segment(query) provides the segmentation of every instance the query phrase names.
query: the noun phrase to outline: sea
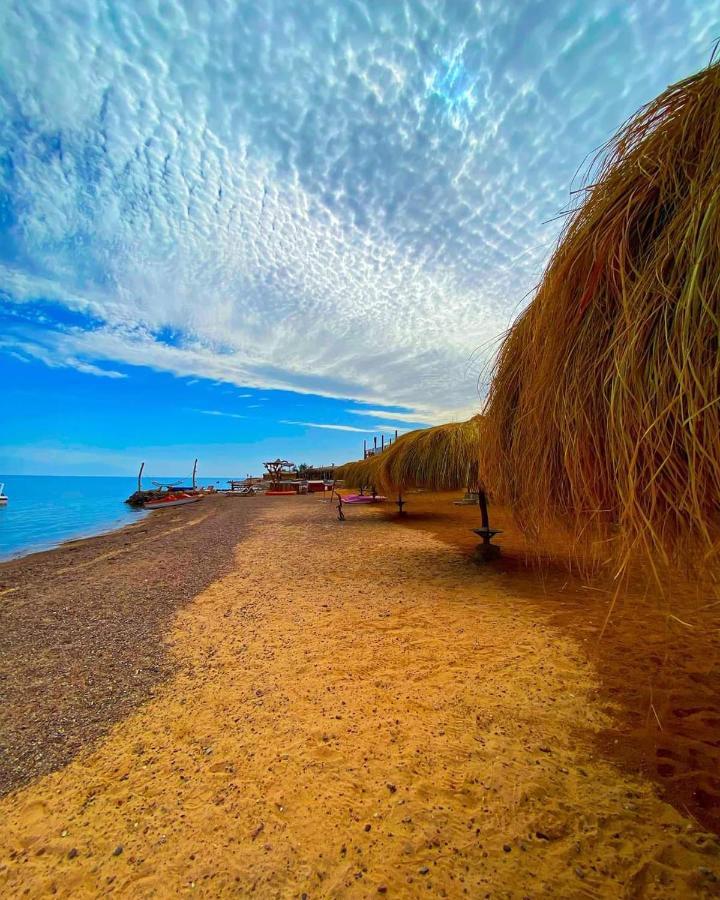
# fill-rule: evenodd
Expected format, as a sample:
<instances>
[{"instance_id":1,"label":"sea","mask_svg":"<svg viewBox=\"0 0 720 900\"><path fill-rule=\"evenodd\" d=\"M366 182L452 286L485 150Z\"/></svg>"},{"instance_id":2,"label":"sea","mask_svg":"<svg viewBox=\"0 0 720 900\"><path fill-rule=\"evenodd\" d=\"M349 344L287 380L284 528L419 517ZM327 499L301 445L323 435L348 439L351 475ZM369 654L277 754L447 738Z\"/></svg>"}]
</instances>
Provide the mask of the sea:
<instances>
[{"instance_id":1,"label":"sea","mask_svg":"<svg viewBox=\"0 0 720 900\"><path fill-rule=\"evenodd\" d=\"M8 504L0 507L0 561L51 548L65 541L98 534L133 523L144 517L148 513L127 506L123 501L137 489L136 477L108 476L5 476L0 473L0 482L5 482L4 492L9 498ZM197 478L197 484L204 486L226 487L227 478ZM151 479L143 479L143 488L152 488ZM172 477L153 479L165 483L173 482ZM187 479L178 479L176 483L190 484Z\"/></svg>"}]
</instances>

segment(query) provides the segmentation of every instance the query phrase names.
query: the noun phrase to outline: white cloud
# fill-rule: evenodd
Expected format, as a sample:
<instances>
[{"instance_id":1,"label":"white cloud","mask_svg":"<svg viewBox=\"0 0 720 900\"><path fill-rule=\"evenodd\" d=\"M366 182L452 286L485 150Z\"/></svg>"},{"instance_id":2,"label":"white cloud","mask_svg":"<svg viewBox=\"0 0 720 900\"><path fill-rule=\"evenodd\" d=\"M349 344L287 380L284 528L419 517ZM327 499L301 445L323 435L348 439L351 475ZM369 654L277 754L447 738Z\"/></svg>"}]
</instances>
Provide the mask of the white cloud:
<instances>
[{"instance_id":1,"label":"white cloud","mask_svg":"<svg viewBox=\"0 0 720 900\"><path fill-rule=\"evenodd\" d=\"M356 415L379 418L393 418L398 421L420 425L427 424L433 424L431 420L420 417L417 413L409 412L397 412L390 410L358 409L347 409L346 412Z\"/></svg>"},{"instance_id":2,"label":"white cloud","mask_svg":"<svg viewBox=\"0 0 720 900\"><path fill-rule=\"evenodd\" d=\"M353 426L338 424L322 423L288 420L281 420L282 424L294 425L312 428L369 434L376 433L382 433L376 428L361 428Z\"/></svg>"},{"instance_id":3,"label":"white cloud","mask_svg":"<svg viewBox=\"0 0 720 900\"><path fill-rule=\"evenodd\" d=\"M101 368L94 364L79 358L71 352L64 352L60 347L54 346L54 334L49 346L29 340L23 340L10 333L0 337L0 350L5 349L17 358L27 362L29 357L39 360L51 368L71 368L86 374L114 379L127 378L126 374L114 370Z\"/></svg>"},{"instance_id":4,"label":"white cloud","mask_svg":"<svg viewBox=\"0 0 720 900\"><path fill-rule=\"evenodd\" d=\"M243 415L215 410L192 410L195 412L200 413L206 415L239 419L246 419L247 417Z\"/></svg>"},{"instance_id":5,"label":"white cloud","mask_svg":"<svg viewBox=\"0 0 720 900\"><path fill-rule=\"evenodd\" d=\"M693 0L548 4L519 3L396 4L303 2L166 3L141 7L135 0L115 0L111 15L105 3L35 0L0 6L0 69L0 149L13 164L0 170L0 188L9 199L9 238L0 250L0 287L14 303L49 298L95 321L86 328L34 324L34 335L12 333L48 363L118 377L97 364L119 362L248 387L291 390L404 408L420 422L465 417L478 408L477 376L501 334L537 280L561 225L550 220L566 204L576 168L638 105L705 62L711 48L713 3Z\"/></svg>"}]
</instances>

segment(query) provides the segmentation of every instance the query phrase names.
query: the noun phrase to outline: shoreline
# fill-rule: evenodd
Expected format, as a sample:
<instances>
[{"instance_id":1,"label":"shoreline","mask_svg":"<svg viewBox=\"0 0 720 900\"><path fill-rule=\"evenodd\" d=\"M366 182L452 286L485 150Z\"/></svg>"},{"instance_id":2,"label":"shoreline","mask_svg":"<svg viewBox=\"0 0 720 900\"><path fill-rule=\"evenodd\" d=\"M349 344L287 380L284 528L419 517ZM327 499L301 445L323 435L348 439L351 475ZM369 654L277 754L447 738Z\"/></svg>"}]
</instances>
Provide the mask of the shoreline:
<instances>
[{"instance_id":1,"label":"shoreline","mask_svg":"<svg viewBox=\"0 0 720 900\"><path fill-rule=\"evenodd\" d=\"M42 545L34 545L28 546L23 549L6 554L0 555L0 565L20 561L28 557L61 549L66 545L102 537L112 533L132 528L144 521L152 511L140 509L136 511L137 521L126 521L119 519L115 522L98 528L92 527L86 531L82 530L72 536Z\"/></svg>"},{"instance_id":2,"label":"shoreline","mask_svg":"<svg viewBox=\"0 0 720 900\"><path fill-rule=\"evenodd\" d=\"M88 537L70 539L53 548L0 562L0 683L4 698L0 728L0 796L68 763L146 699L172 669L164 638L176 612L232 567L236 547L263 504L261 497L249 498L249 504L229 504L224 497L206 497L199 503L156 512L128 525Z\"/></svg>"}]
</instances>

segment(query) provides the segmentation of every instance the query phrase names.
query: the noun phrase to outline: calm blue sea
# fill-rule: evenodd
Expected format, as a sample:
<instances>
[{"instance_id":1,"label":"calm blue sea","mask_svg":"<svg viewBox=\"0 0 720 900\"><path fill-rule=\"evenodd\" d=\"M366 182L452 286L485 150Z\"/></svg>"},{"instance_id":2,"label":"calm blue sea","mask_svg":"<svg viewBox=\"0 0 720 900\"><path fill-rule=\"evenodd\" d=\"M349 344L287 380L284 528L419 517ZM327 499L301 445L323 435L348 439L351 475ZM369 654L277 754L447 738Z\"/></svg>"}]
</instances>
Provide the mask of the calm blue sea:
<instances>
[{"instance_id":1,"label":"calm blue sea","mask_svg":"<svg viewBox=\"0 0 720 900\"><path fill-rule=\"evenodd\" d=\"M0 560L52 547L69 539L93 535L135 522L147 514L124 505L123 501L136 489L137 481L135 477L39 476L4 476L0 473L0 482L5 481L4 493L10 498L7 506L0 506ZM204 485L216 484L217 479L198 478L198 483ZM143 487L151 488L150 479L144 479ZM225 479L219 479L219 486L226 487ZM158 478L157 481L170 482L172 478Z\"/></svg>"}]
</instances>

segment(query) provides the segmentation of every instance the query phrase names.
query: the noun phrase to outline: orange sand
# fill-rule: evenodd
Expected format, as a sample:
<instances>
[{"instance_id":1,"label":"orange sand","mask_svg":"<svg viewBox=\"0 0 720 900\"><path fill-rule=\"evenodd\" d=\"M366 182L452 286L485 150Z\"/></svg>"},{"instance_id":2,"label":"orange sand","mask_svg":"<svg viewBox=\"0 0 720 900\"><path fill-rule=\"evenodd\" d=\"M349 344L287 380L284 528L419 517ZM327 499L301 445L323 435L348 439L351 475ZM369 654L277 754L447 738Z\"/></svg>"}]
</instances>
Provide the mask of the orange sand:
<instances>
[{"instance_id":1,"label":"orange sand","mask_svg":"<svg viewBox=\"0 0 720 900\"><path fill-rule=\"evenodd\" d=\"M507 574L479 570L467 557L430 534L386 521L377 509L355 507L342 525L322 500L297 497L270 509L239 548L235 571L205 591L179 615L170 640L180 668L153 698L80 759L0 802L0 895L86 897L109 893L132 897L208 896L315 897L421 896L520 897L714 896L720 884L719 842L658 797L652 784L624 773L596 750L596 736L612 726L612 716L595 702L600 683L582 644L506 587Z\"/></svg>"}]
</instances>

